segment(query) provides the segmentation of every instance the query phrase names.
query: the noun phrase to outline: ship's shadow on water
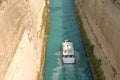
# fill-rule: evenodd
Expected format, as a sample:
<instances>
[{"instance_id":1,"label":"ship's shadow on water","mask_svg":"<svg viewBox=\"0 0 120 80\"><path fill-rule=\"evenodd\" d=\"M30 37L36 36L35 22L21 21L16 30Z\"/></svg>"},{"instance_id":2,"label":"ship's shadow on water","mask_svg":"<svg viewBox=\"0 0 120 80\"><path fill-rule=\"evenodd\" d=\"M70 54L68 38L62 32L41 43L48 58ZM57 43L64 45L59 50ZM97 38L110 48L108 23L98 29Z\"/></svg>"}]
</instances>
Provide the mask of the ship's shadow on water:
<instances>
[{"instance_id":1,"label":"ship's shadow on water","mask_svg":"<svg viewBox=\"0 0 120 80\"><path fill-rule=\"evenodd\" d=\"M64 64L62 60L62 51L60 51L54 54L57 56L57 67L56 67L53 69L52 80L77 80L79 78L81 80L88 80L88 79L87 75L83 73L84 69L83 66L80 65L81 60L80 62L81 59L82 61L82 58L78 52L76 50L75 53L75 63L73 64Z\"/></svg>"}]
</instances>

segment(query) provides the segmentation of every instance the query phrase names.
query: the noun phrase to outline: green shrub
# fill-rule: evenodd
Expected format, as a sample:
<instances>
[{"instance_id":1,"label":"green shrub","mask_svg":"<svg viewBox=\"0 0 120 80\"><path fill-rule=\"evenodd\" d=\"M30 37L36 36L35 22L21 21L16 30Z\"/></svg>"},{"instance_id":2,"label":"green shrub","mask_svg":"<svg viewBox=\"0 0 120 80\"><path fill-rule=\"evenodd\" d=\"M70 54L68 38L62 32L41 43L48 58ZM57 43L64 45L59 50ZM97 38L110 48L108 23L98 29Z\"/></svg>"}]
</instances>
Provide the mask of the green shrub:
<instances>
[{"instance_id":1,"label":"green shrub","mask_svg":"<svg viewBox=\"0 0 120 80\"><path fill-rule=\"evenodd\" d=\"M46 1L46 7L45 5L42 17L42 22L41 31L44 27L45 28L45 36L43 42L44 40L42 48L42 52L41 56L42 56L41 64L39 64L43 67L39 69L41 70L39 71L37 76L37 80L43 80L43 71L42 73L44 66L44 61L43 61L45 58L44 54L45 56L44 52L45 53L46 46L45 48L46 44L47 36L46 35L48 35L49 31L49 22L50 24L49 14L48 7L47 0Z\"/></svg>"},{"instance_id":2,"label":"green shrub","mask_svg":"<svg viewBox=\"0 0 120 80\"><path fill-rule=\"evenodd\" d=\"M105 76L103 74L103 70L102 72L100 65L101 67L101 60L96 58L94 54L93 55L94 45L91 44L89 39L88 38L88 37L85 31L82 23L81 18L79 15L79 13L77 8L75 5L75 9L74 7L75 11L76 14L77 18L77 19L79 26L80 31L82 36L83 41L85 50L88 60L88 61L90 65L91 70L94 78L94 80L105 80Z\"/></svg>"}]
</instances>

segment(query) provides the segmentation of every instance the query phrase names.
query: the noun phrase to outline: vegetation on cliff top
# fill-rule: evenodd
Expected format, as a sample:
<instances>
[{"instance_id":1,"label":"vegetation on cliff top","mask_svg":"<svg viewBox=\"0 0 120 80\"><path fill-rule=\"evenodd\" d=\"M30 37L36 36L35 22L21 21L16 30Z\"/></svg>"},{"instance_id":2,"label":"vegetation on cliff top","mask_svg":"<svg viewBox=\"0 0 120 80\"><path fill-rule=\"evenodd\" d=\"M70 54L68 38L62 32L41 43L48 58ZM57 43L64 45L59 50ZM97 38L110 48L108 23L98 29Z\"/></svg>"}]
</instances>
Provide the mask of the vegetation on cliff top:
<instances>
[{"instance_id":1,"label":"vegetation on cliff top","mask_svg":"<svg viewBox=\"0 0 120 80\"><path fill-rule=\"evenodd\" d=\"M98 60L93 53L94 47L95 46L91 44L89 39L88 38L88 37L85 31L82 23L81 18L78 11L77 7L75 5L75 9L74 7L75 11L76 14L77 18L77 19L79 26L80 30L84 45L85 50L88 60L91 70L91 71L93 75L93 79L96 80L105 80L105 76L103 74L103 70L102 72L100 65L101 67L101 60Z\"/></svg>"},{"instance_id":2,"label":"vegetation on cliff top","mask_svg":"<svg viewBox=\"0 0 120 80\"><path fill-rule=\"evenodd\" d=\"M44 29L45 29L44 39L43 42L44 40L43 44L41 58L42 56L42 58L40 62L41 62L40 65L41 67L39 72L38 73L37 80L43 80L43 71L44 65L45 55L46 47L45 49L46 45L47 36L49 32L49 25L50 21L49 14L49 10L48 6L49 4L47 2L48 1L50 0L46 0L46 5L44 8L43 14L42 17L42 23L41 30Z\"/></svg>"},{"instance_id":3,"label":"vegetation on cliff top","mask_svg":"<svg viewBox=\"0 0 120 80\"><path fill-rule=\"evenodd\" d=\"M46 7L45 5L42 18L43 20L43 26L41 27L45 27L45 34L47 35L49 32L49 23L50 25L49 12L50 12L48 6L47 1L46 3Z\"/></svg>"}]
</instances>

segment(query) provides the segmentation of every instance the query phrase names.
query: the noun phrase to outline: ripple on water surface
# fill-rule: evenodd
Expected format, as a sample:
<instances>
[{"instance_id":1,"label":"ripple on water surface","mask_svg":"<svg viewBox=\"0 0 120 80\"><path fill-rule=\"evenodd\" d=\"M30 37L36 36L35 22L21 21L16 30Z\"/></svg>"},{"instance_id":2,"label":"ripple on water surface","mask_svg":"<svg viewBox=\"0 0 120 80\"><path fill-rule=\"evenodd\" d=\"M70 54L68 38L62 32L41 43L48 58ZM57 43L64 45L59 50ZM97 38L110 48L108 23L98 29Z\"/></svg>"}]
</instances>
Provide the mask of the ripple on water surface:
<instances>
[{"instance_id":1,"label":"ripple on water surface","mask_svg":"<svg viewBox=\"0 0 120 80\"><path fill-rule=\"evenodd\" d=\"M72 0L51 0L51 2L49 6L50 10L51 10L50 15L50 31L49 36L47 41L46 54L45 64L44 73L44 80L93 80L92 77L90 70L85 53L84 52L83 43L81 37L81 36L76 19L76 17L73 9L74 5L74 1ZM76 56L76 60L75 64L71 64L67 65L62 63L61 57L62 51L61 45L62 43L65 39L69 39L73 42L74 46L76 53L75 51Z\"/></svg>"}]
</instances>

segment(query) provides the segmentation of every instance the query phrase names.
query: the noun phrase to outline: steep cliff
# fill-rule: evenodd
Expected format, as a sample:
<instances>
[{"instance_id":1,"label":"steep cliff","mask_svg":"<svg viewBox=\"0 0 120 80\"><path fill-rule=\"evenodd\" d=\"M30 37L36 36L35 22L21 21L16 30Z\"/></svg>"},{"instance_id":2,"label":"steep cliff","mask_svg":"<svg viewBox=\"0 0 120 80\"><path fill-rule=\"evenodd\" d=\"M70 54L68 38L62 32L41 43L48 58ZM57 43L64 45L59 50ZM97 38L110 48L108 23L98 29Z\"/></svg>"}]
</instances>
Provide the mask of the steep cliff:
<instances>
[{"instance_id":1,"label":"steep cliff","mask_svg":"<svg viewBox=\"0 0 120 80\"><path fill-rule=\"evenodd\" d=\"M42 43L43 41L44 29L41 28L42 22L42 15L45 4L45 1L43 0L0 0L0 80L3 80L5 76L5 80L35 80L37 75L37 71L39 70L41 50Z\"/></svg>"},{"instance_id":2,"label":"steep cliff","mask_svg":"<svg viewBox=\"0 0 120 80\"><path fill-rule=\"evenodd\" d=\"M119 60L120 56L120 32L119 34L120 28L120 0L75 0L75 5L76 3L78 10L79 8L79 15L80 15L85 29L91 42L91 43L95 45L94 53L98 59L101 59L101 68L103 69L106 80L120 80L120 64Z\"/></svg>"}]
</instances>

